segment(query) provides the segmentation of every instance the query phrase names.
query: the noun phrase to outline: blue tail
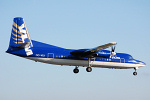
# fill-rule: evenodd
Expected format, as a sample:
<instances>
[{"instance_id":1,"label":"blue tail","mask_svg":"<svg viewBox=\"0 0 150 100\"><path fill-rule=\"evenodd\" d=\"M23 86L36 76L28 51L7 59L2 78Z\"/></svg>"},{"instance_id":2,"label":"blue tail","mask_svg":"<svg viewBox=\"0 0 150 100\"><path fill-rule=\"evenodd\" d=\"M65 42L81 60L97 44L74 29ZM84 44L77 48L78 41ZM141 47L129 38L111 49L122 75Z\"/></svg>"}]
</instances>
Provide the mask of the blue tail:
<instances>
[{"instance_id":1,"label":"blue tail","mask_svg":"<svg viewBox=\"0 0 150 100\"><path fill-rule=\"evenodd\" d=\"M32 43L26 27L24 19L20 17L16 17L15 19L14 17L13 23L11 35L10 42L9 46L12 47L26 48L33 45L32 44Z\"/></svg>"},{"instance_id":2,"label":"blue tail","mask_svg":"<svg viewBox=\"0 0 150 100\"><path fill-rule=\"evenodd\" d=\"M7 51L7 52L13 49L23 49L27 51L29 51L29 48L33 47L32 42L30 38L29 34L27 30L27 27L26 27L24 19L20 17L15 17L17 18L14 18L13 22L11 35L10 40L9 47ZM31 55L32 54L31 52L29 53L26 52L27 55Z\"/></svg>"}]
</instances>

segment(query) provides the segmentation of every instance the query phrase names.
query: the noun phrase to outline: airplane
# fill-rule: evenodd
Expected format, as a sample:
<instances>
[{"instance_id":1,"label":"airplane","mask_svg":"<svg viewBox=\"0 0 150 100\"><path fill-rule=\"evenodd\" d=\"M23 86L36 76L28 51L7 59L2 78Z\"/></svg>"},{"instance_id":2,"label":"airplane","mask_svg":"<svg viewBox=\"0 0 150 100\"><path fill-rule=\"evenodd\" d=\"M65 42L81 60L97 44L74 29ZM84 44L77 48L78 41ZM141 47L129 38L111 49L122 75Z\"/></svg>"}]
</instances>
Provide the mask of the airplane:
<instances>
[{"instance_id":1,"label":"airplane","mask_svg":"<svg viewBox=\"0 0 150 100\"><path fill-rule=\"evenodd\" d=\"M93 67L102 68L121 69L134 69L133 75L135 75L136 77L137 73L136 70L140 67L142 67L146 65L147 64L143 62L135 59L129 54L125 53L116 53L115 50L115 45L117 44L116 42L112 42L90 49L67 49L60 47L44 43L33 40L31 40L24 20L22 17L15 17L13 21L12 29L9 46L7 51L6 52L14 55L38 62L46 63L49 64L60 65L75 66L75 68L73 70L74 73L78 73L79 71L79 67L86 67L86 71L89 72L91 72ZM111 50L106 50L104 49L108 48L111 47Z\"/></svg>"}]
</instances>

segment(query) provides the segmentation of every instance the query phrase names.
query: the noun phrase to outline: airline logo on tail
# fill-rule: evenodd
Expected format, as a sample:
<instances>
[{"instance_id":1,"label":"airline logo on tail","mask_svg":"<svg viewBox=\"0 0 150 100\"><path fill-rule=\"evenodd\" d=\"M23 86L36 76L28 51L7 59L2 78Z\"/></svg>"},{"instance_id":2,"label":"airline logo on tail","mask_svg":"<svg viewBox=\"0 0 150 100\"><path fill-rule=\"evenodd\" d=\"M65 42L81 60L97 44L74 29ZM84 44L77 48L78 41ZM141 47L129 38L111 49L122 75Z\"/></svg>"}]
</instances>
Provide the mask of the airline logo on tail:
<instances>
[{"instance_id":1,"label":"airline logo on tail","mask_svg":"<svg viewBox=\"0 0 150 100\"><path fill-rule=\"evenodd\" d=\"M12 41L16 44L19 44L27 42L31 42L30 39L26 26L23 18L14 18L12 29L12 39L15 41Z\"/></svg>"},{"instance_id":2,"label":"airline logo on tail","mask_svg":"<svg viewBox=\"0 0 150 100\"><path fill-rule=\"evenodd\" d=\"M28 37L25 29L26 29L23 23L21 26L18 26L14 21L13 24L12 31L13 29L12 33L14 37L11 37L14 39L14 43L18 44L23 43L25 43L25 39L29 38L28 39L30 38ZM15 27L15 28L14 29L14 27Z\"/></svg>"},{"instance_id":3,"label":"airline logo on tail","mask_svg":"<svg viewBox=\"0 0 150 100\"><path fill-rule=\"evenodd\" d=\"M17 18L14 18L12 29L11 37L10 42L10 47L21 48L25 49L25 51L27 55L28 57L28 55L32 55L33 53L31 49L28 48L33 47L32 42L28 33L27 28L25 24L25 23L24 19L20 17L15 17Z\"/></svg>"}]
</instances>

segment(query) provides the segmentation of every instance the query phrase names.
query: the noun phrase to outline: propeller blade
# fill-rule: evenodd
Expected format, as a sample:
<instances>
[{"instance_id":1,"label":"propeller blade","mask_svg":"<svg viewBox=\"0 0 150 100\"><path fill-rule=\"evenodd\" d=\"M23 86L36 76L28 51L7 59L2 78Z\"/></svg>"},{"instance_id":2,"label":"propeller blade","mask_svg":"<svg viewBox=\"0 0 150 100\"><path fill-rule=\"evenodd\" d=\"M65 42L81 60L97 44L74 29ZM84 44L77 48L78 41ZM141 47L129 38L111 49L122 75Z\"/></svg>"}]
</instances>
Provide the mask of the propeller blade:
<instances>
[{"instance_id":1,"label":"propeller blade","mask_svg":"<svg viewBox=\"0 0 150 100\"><path fill-rule=\"evenodd\" d=\"M112 46L112 52L110 56L110 58L114 56L117 57L115 51L115 46Z\"/></svg>"},{"instance_id":2,"label":"propeller blade","mask_svg":"<svg viewBox=\"0 0 150 100\"><path fill-rule=\"evenodd\" d=\"M115 50L115 46L113 47L112 48L112 52L116 51Z\"/></svg>"}]
</instances>

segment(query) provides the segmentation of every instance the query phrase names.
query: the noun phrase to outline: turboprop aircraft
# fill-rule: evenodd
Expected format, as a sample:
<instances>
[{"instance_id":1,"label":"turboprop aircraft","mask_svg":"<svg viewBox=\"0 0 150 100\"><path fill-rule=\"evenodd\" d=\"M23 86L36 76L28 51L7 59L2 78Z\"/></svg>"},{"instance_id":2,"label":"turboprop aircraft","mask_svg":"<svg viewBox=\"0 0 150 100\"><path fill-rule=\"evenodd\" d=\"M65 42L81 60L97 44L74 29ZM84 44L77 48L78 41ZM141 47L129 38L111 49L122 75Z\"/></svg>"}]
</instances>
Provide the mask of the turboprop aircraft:
<instances>
[{"instance_id":1,"label":"turboprop aircraft","mask_svg":"<svg viewBox=\"0 0 150 100\"><path fill-rule=\"evenodd\" d=\"M118 43L114 42L109 43L90 49L76 49L78 50L72 49L67 49L40 42L33 40L31 40L28 32L25 23L24 19L20 17L16 17L13 21L12 29L9 46L8 50L5 52L15 55L28 59L38 62L48 63L49 64L62 65L75 66L75 68L73 71L74 73L78 73L79 71L79 66L86 67L86 71L89 72L93 71L92 70L92 67L105 68L123 69L127 69L132 68L136 71L133 72L133 75L137 75L136 69L137 69L146 65L144 62L134 59L131 55L124 53L116 53L115 50L115 45ZM105 49L109 47L113 48L112 49L111 51Z\"/></svg>"}]
</instances>

